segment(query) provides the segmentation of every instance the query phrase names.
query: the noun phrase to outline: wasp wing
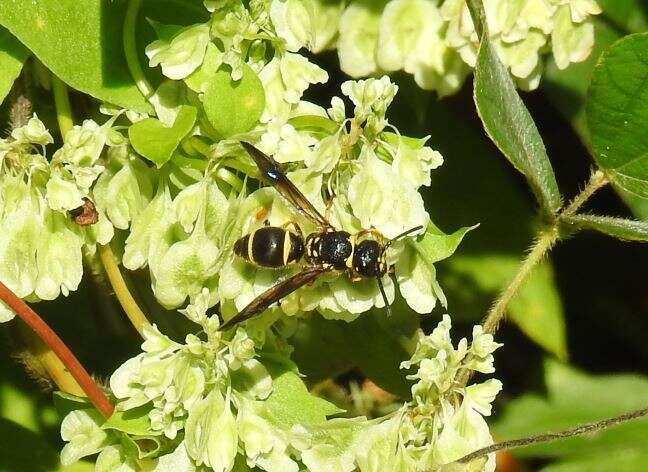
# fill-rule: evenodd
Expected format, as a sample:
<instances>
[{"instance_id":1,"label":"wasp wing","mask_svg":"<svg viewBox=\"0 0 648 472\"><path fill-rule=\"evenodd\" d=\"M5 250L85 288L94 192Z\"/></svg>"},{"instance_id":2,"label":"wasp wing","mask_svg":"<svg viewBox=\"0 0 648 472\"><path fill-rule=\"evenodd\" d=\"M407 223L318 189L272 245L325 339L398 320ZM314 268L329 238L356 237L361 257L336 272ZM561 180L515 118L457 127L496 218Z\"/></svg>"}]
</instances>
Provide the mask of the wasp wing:
<instances>
[{"instance_id":1,"label":"wasp wing","mask_svg":"<svg viewBox=\"0 0 648 472\"><path fill-rule=\"evenodd\" d=\"M241 144L248 153L254 160L262 174L277 190L286 199L298 210L320 227L331 227L331 225L293 183L288 178L279 163L249 143L241 141Z\"/></svg>"},{"instance_id":2,"label":"wasp wing","mask_svg":"<svg viewBox=\"0 0 648 472\"><path fill-rule=\"evenodd\" d=\"M293 292L299 288L314 281L321 275L331 270L331 268L318 265L316 266L310 266L298 273L280 282L267 290L256 298L235 316L227 321L219 327L219 330L224 331L246 320L258 315L264 311L277 301Z\"/></svg>"}]
</instances>

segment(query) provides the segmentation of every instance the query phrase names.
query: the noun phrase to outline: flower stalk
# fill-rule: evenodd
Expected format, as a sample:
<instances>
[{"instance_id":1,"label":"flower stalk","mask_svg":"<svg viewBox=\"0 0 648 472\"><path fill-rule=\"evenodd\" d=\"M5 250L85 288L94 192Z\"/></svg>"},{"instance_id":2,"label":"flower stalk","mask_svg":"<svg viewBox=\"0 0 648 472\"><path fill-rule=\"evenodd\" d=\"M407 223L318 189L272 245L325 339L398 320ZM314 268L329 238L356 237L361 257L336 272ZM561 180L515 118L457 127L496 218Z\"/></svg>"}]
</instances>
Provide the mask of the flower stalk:
<instances>
[{"instance_id":1,"label":"flower stalk","mask_svg":"<svg viewBox=\"0 0 648 472\"><path fill-rule=\"evenodd\" d=\"M137 331L142 335L146 327L151 327L150 323L130 292L120 271L115 261L113 253L109 245L100 245L98 248L98 253L111 286L113 288L115 295L127 316L130 321Z\"/></svg>"}]
</instances>

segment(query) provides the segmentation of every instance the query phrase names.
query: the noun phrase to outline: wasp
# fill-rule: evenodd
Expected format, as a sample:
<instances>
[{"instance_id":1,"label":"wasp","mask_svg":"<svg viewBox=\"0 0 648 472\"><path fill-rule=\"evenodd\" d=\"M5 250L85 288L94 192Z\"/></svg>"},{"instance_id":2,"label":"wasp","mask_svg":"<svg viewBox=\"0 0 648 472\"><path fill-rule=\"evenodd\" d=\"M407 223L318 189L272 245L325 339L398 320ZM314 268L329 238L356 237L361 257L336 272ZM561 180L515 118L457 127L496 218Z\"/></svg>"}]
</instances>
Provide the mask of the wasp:
<instances>
[{"instance_id":1,"label":"wasp","mask_svg":"<svg viewBox=\"0 0 648 472\"><path fill-rule=\"evenodd\" d=\"M268 289L232 318L221 325L220 330L225 330L259 314L281 299L303 286L312 283L321 275L334 271L346 271L353 282L366 278L375 278L388 311L389 304L381 278L388 273L387 250L393 242L424 228L419 226L410 229L389 240L375 229L363 230L355 234L336 229L314 206L288 178L279 163L247 142L240 143L255 162L263 177L299 212L316 225L318 230L304 237L301 229L297 223L292 221L282 226L263 226L239 238L234 245L234 253L248 262L267 268L281 268L304 260L307 264L303 270Z\"/></svg>"}]
</instances>

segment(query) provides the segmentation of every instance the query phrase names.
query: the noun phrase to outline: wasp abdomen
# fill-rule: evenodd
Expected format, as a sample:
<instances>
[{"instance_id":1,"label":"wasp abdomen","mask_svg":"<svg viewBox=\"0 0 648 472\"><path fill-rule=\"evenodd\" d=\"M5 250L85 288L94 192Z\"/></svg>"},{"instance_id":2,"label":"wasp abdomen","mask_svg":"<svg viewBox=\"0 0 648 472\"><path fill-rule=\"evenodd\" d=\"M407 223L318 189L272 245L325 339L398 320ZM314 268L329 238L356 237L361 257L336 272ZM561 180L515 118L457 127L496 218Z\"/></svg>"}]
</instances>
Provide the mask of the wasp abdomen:
<instances>
[{"instance_id":1,"label":"wasp abdomen","mask_svg":"<svg viewBox=\"0 0 648 472\"><path fill-rule=\"evenodd\" d=\"M299 260L302 256L304 252L304 245L301 237L281 227L267 226L256 229L250 234L242 237L235 242L233 250L239 256L246 260L263 267L274 268L278 268Z\"/></svg>"}]
</instances>

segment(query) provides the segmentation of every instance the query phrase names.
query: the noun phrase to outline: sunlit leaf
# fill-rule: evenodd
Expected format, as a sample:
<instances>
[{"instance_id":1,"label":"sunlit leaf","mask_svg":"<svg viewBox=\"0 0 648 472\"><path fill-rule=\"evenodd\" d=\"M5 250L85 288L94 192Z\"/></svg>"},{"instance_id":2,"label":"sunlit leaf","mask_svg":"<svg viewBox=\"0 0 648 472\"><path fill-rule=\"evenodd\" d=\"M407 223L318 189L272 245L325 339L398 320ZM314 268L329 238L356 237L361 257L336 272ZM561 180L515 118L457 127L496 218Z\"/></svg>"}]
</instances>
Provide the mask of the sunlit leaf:
<instances>
[{"instance_id":1,"label":"sunlit leaf","mask_svg":"<svg viewBox=\"0 0 648 472\"><path fill-rule=\"evenodd\" d=\"M613 44L602 56L593 73L589 91L586 109L594 157L596 161L614 183L625 190L643 198L648 198L648 133L645 132L648 121L648 89L645 85L648 80L648 33L627 36Z\"/></svg>"},{"instance_id":2,"label":"sunlit leaf","mask_svg":"<svg viewBox=\"0 0 648 472\"><path fill-rule=\"evenodd\" d=\"M512 164L526 177L542 208L549 213L556 213L561 206L561 198L553 171L543 141L531 116L519 96L507 69L500 60L496 50L490 40L484 38L481 42L475 71L474 96L478 111L488 135Z\"/></svg>"}]
</instances>

